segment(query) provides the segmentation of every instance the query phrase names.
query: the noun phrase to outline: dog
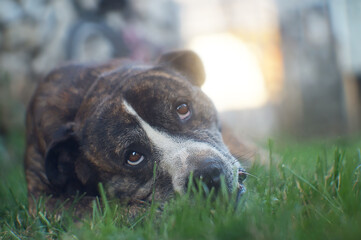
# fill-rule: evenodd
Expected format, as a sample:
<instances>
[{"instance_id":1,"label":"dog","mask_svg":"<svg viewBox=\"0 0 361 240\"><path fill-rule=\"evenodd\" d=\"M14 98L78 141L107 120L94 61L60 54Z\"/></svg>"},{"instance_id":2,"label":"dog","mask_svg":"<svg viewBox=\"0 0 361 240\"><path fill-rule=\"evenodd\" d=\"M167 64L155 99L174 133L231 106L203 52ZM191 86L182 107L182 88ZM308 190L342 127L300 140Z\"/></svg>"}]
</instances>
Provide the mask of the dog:
<instances>
[{"instance_id":1,"label":"dog","mask_svg":"<svg viewBox=\"0 0 361 240\"><path fill-rule=\"evenodd\" d=\"M221 178L229 192L236 191L241 194L245 191L244 182L247 174L240 162L228 148L226 144L232 147L237 156L244 155L246 148L242 143L230 137L231 129L223 129L214 105L200 89L205 80L205 72L200 58L193 51L175 51L163 55L154 63L136 63L126 59L116 59L103 64L69 64L51 71L38 86L29 104L26 117L26 140L25 167L29 204L29 209L35 211L36 200L43 196L49 196L48 209L56 202L61 202L80 194L86 195L79 204L79 209L99 194L98 183L102 183L107 195L123 202L149 202L153 199L161 201L167 200L177 193L182 194L186 192L190 175L195 179L201 179L209 189L213 188L217 191L221 186Z\"/></svg>"}]
</instances>

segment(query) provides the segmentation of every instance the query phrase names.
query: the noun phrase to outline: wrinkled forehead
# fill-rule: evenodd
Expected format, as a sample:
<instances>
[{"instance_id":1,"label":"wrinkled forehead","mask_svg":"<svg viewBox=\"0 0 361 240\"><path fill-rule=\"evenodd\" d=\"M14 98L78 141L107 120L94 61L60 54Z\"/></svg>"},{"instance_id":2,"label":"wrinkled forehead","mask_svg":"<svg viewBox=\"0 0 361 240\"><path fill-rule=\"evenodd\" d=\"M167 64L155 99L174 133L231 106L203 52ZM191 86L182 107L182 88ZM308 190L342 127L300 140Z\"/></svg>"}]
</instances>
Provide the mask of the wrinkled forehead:
<instances>
[{"instance_id":1,"label":"wrinkled forehead","mask_svg":"<svg viewBox=\"0 0 361 240\"><path fill-rule=\"evenodd\" d=\"M129 78L122 90L129 101L139 100L139 98L158 98L187 97L192 98L199 91L200 91L199 87L193 86L185 77L168 70L160 68L155 68L139 73L136 75Z\"/></svg>"}]
</instances>

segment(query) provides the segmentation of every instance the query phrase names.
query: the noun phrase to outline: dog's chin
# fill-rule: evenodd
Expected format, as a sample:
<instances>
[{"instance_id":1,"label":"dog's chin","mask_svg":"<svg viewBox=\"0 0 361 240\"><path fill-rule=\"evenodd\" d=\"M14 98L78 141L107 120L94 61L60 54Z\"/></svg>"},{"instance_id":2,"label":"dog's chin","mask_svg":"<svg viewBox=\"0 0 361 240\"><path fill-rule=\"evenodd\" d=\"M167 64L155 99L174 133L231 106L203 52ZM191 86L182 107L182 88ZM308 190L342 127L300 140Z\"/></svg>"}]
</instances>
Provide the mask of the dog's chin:
<instances>
[{"instance_id":1,"label":"dog's chin","mask_svg":"<svg viewBox=\"0 0 361 240\"><path fill-rule=\"evenodd\" d=\"M238 184L237 189L237 196L236 201L237 203L241 201L240 200L243 195L246 191L246 189L244 185L242 184Z\"/></svg>"},{"instance_id":2,"label":"dog's chin","mask_svg":"<svg viewBox=\"0 0 361 240\"><path fill-rule=\"evenodd\" d=\"M153 193L152 191L142 198L135 199L131 201L129 201L133 204L142 204L149 205L154 201L159 203L168 201L173 198L175 197L175 196L174 192L164 193L155 192Z\"/></svg>"}]
</instances>

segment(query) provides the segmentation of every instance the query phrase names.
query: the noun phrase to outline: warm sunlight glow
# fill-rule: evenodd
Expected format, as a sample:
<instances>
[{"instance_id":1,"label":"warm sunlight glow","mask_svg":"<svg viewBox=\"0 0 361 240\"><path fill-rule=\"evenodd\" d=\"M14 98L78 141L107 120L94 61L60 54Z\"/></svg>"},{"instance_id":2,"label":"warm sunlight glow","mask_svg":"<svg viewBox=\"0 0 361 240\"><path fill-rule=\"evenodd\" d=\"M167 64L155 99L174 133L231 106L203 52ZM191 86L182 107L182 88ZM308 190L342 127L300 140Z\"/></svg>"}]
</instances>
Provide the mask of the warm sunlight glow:
<instances>
[{"instance_id":1,"label":"warm sunlight glow","mask_svg":"<svg viewBox=\"0 0 361 240\"><path fill-rule=\"evenodd\" d=\"M218 110L224 111L229 110L235 110L245 108L253 108L258 107L266 103L267 99L267 94L262 74L256 58L246 45L242 41L231 34L228 33L197 37L190 44L190 48L199 54L204 64L207 77L206 82L202 88L207 95L213 100Z\"/></svg>"}]
</instances>

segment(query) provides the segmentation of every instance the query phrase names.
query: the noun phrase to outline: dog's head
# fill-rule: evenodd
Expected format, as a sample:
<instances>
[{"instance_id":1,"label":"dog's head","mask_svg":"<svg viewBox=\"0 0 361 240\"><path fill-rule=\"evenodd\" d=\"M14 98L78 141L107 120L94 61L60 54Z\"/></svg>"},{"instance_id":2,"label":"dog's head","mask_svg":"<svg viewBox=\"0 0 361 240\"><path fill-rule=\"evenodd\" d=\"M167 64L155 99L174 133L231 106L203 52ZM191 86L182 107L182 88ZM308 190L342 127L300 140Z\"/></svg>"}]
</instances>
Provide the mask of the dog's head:
<instances>
[{"instance_id":1,"label":"dog's head","mask_svg":"<svg viewBox=\"0 0 361 240\"><path fill-rule=\"evenodd\" d=\"M61 185L73 178L88 191L93 191L98 182L102 182L108 194L123 200L150 200L154 187L155 199L167 199L176 192L185 193L191 173L195 179L200 179L210 188L220 189L222 177L228 190L232 191L236 188L242 193L243 189L244 172L236 158L232 156L223 142L217 112L211 101L200 89L205 77L203 66L198 56L191 52L174 52L162 56L154 66L140 66L128 65L114 71L105 73L101 76L85 96L74 122L65 127L64 135L48 153L47 162L56 160L57 168L50 167L50 182ZM58 167L64 162L66 167Z\"/></svg>"}]
</instances>

